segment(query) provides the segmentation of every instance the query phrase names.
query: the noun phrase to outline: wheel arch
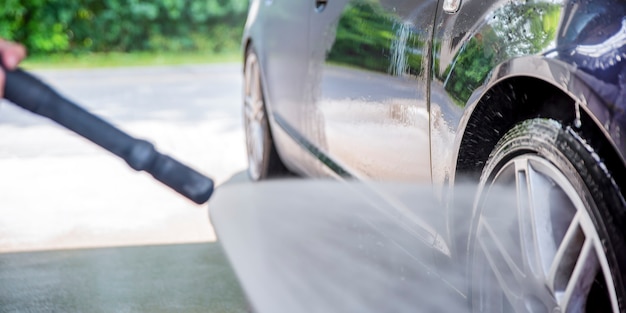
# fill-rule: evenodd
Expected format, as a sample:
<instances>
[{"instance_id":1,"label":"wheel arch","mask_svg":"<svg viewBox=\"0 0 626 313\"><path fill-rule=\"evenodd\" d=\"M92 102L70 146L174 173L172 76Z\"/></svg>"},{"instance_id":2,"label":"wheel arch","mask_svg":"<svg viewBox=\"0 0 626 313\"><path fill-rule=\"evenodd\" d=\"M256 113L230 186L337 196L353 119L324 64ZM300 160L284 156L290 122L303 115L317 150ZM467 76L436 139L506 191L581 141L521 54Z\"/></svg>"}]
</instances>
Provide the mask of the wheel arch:
<instances>
[{"instance_id":1,"label":"wheel arch","mask_svg":"<svg viewBox=\"0 0 626 313\"><path fill-rule=\"evenodd\" d=\"M259 65L259 73L261 77L263 95L265 102L266 109L269 110L268 114L272 120L270 121L273 123L273 113L272 103L270 95L267 84L267 79L265 71L265 56L262 49L255 47L255 41L252 37L248 36L242 41L242 51L243 63L242 72L246 73L245 72L245 66L249 50L252 49L256 55Z\"/></svg>"},{"instance_id":2,"label":"wheel arch","mask_svg":"<svg viewBox=\"0 0 626 313\"><path fill-rule=\"evenodd\" d=\"M611 108L586 84L578 77L569 65L555 60L537 59L533 57L524 57L501 64L495 68L484 87L474 93L465 108L457 129L448 182L449 186L468 184L475 186L492 151L505 133L522 120L539 117L557 120L564 126L568 126L592 148L602 162L606 173L626 173L624 154L615 143L615 139L605 125L612 123ZM470 231L466 227L468 215L474 206L470 205L458 204L453 211L447 211L448 236L452 241L453 251L462 262L468 257L466 236L457 236ZM610 175L622 195L626 195L626 175L614 175ZM580 117L580 127L575 127L577 105ZM463 213L459 211L470 210Z\"/></svg>"},{"instance_id":3,"label":"wheel arch","mask_svg":"<svg viewBox=\"0 0 626 313\"><path fill-rule=\"evenodd\" d=\"M295 163L291 161L288 153L289 149L297 144L291 143L292 139L288 136L276 121L268 85L265 70L263 49L255 46L255 40L250 36L245 36L242 42L243 66L242 71L245 76L247 58L250 51L253 51L256 55L259 66L258 69L261 80L261 87L264 101L264 105L268 120L268 130L275 149L273 153L277 154L274 157L278 159L279 176L289 176L295 173L300 173L299 169Z\"/></svg>"},{"instance_id":4,"label":"wheel arch","mask_svg":"<svg viewBox=\"0 0 626 313\"><path fill-rule=\"evenodd\" d=\"M242 51L241 51L243 59L242 60L242 64L246 65L245 64L248 52L248 51L252 45L252 39L248 37L244 37L242 44ZM242 70L245 71L245 65L243 68L242 66Z\"/></svg>"},{"instance_id":5,"label":"wheel arch","mask_svg":"<svg viewBox=\"0 0 626 313\"><path fill-rule=\"evenodd\" d=\"M457 148L452 167L456 169L450 181L477 180L492 150L503 135L518 122L526 119L539 117L555 119L565 125L572 127L597 152L610 173L622 173L626 171L623 152L617 148L615 135L606 128L612 123L613 109L599 98L594 90L589 87L569 65L555 60L535 57L523 57L506 62L495 68L485 88L472 96L459 125L455 146ZM626 194L626 177L612 175L623 194Z\"/></svg>"}]
</instances>

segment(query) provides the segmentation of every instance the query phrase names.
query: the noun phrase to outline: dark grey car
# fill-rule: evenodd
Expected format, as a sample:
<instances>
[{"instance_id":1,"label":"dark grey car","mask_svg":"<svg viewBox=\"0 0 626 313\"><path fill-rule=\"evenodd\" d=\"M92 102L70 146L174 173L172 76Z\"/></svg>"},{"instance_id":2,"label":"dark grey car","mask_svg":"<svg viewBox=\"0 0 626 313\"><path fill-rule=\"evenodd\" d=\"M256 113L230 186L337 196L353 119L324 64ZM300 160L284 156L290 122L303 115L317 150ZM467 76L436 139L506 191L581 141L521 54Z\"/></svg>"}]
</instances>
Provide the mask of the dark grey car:
<instances>
[{"instance_id":1,"label":"dark grey car","mask_svg":"<svg viewBox=\"0 0 626 313\"><path fill-rule=\"evenodd\" d=\"M468 285L460 284L476 311L535 311L558 312L603 311L625 312L626 239L625 235L626 125L626 3L619 1L556 0L552 1L401 0L252 0L243 41L245 56L245 118L250 176L256 180L282 175L288 171L307 176L326 176L374 180L430 183L445 204L448 189L464 180L478 181L477 197L468 219L455 218L456 212L443 212L448 216L446 240L452 248L446 262L465 264ZM498 185L512 185L518 192L508 207L496 206L492 196ZM503 211L513 212L516 222L503 225L499 219Z\"/></svg>"}]
</instances>

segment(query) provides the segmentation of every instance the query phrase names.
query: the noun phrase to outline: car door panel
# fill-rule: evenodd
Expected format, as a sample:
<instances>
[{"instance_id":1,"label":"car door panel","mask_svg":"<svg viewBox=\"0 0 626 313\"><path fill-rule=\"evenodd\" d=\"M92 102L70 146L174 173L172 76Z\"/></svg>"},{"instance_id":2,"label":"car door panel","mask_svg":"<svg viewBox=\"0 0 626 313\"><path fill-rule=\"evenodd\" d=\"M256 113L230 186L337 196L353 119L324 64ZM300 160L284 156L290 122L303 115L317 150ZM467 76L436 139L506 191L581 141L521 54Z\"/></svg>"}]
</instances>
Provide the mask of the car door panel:
<instances>
[{"instance_id":1,"label":"car door panel","mask_svg":"<svg viewBox=\"0 0 626 313\"><path fill-rule=\"evenodd\" d=\"M310 21L307 102L313 104L308 109L305 135L336 163L354 176L379 180L412 181L430 181L430 170L428 96L429 55L433 21L437 1L431 0L421 1L393 0L378 1L366 0L330 0L323 9L312 7Z\"/></svg>"}]
</instances>

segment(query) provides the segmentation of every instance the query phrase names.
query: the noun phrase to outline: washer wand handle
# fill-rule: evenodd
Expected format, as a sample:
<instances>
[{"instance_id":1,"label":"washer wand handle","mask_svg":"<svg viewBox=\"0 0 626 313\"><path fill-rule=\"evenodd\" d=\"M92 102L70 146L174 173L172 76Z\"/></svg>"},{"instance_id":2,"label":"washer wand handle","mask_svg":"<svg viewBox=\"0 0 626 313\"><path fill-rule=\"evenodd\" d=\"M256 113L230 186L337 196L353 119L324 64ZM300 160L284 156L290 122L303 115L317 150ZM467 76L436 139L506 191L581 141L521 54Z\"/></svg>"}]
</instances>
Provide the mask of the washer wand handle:
<instances>
[{"instance_id":1,"label":"washer wand handle","mask_svg":"<svg viewBox=\"0 0 626 313\"><path fill-rule=\"evenodd\" d=\"M6 78L4 97L13 103L29 111L48 118L86 138L123 159L135 170L148 172L156 179L196 203L201 204L206 202L210 197L214 188L214 182L209 178L169 156L159 153L150 142L134 138L60 95L53 89L32 75L18 68L14 70L5 70Z\"/></svg>"}]
</instances>

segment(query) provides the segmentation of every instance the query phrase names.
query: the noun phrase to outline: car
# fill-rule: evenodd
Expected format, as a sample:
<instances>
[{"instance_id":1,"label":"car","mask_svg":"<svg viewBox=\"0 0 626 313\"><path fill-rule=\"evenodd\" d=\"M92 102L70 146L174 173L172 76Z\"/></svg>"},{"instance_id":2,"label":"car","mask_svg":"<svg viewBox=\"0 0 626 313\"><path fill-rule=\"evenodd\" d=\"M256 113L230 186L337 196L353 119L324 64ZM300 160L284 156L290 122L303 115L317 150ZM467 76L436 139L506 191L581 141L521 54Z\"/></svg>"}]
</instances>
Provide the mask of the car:
<instances>
[{"instance_id":1,"label":"car","mask_svg":"<svg viewBox=\"0 0 626 313\"><path fill-rule=\"evenodd\" d=\"M551 0L517 0L495 1L461 0L251 0L243 38L244 76L244 120L249 164L248 174L255 181L296 173L301 176L432 184L443 204L448 203L455 186L466 181L476 182L475 201L463 219L449 205L441 205L448 220L444 239L452 249L442 255L446 262L463 263L466 281L455 286L470 300L473 311L626 312L626 203L624 199L626 178L626 5L623 1ZM496 198L499 186L509 186L517 192L504 207ZM513 222L501 223L503 212L513 215Z\"/></svg>"}]
</instances>

